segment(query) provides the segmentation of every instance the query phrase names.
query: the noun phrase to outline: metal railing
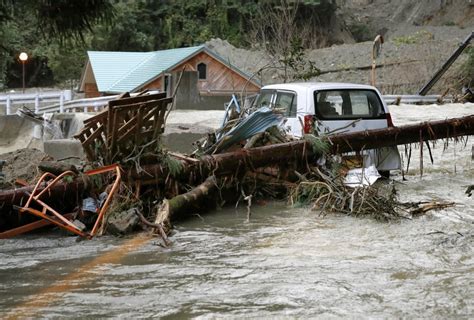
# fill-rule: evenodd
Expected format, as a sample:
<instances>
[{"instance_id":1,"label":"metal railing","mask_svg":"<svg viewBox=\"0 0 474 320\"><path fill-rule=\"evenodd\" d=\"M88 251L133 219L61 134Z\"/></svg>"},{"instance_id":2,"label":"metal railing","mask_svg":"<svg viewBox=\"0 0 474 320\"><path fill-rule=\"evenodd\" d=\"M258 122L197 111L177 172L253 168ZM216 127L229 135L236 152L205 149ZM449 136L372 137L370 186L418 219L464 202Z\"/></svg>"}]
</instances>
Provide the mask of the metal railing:
<instances>
[{"instance_id":1,"label":"metal railing","mask_svg":"<svg viewBox=\"0 0 474 320\"><path fill-rule=\"evenodd\" d=\"M61 108L61 104L57 104L48 106L40 107L36 113L41 113L68 112L89 112L93 110L94 111L99 111L103 108L107 106L109 101L114 100L120 97L122 95L112 95L110 96L105 96L93 98L87 98L79 99L68 101L63 103ZM154 94L159 93L159 91L148 91L147 94ZM130 96L133 97L144 93L131 93Z\"/></svg>"},{"instance_id":2,"label":"metal railing","mask_svg":"<svg viewBox=\"0 0 474 320\"><path fill-rule=\"evenodd\" d=\"M396 104L400 103L411 104L434 104L442 102L450 101L453 99L448 96L443 97L440 95L427 95L423 96L419 95L383 95L383 100L388 104Z\"/></svg>"},{"instance_id":3,"label":"metal railing","mask_svg":"<svg viewBox=\"0 0 474 320\"><path fill-rule=\"evenodd\" d=\"M91 107L94 111L98 111L102 108L107 106L109 101L117 99L120 95L114 95L112 96L107 96L92 98L86 98L73 100L63 103L62 108L60 104L56 104L48 106L40 107L36 113L47 113L62 112L88 112ZM130 95L134 97L134 94Z\"/></svg>"},{"instance_id":4,"label":"metal railing","mask_svg":"<svg viewBox=\"0 0 474 320\"><path fill-rule=\"evenodd\" d=\"M11 114L11 108L13 104L35 104L34 112L38 114L61 112L59 113L70 112L81 112L98 111L107 106L109 101L117 99L120 95L105 96L101 97L71 100L71 90L64 90L66 91L28 94L14 94L0 95L0 105L6 105L6 115ZM439 95L428 95L424 96L416 95L383 95L384 101L388 104L396 104L400 103L415 104L438 103L442 100L446 101L450 101L450 97L443 97ZM41 106L40 102L46 103L59 101L59 103L49 105ZM132 97L138 94L131 94ZM158 93L154 91L150 93Z\"/></svg>"},{"instance_id":5,"label":"metal railing","mask_svg":"<svg viewBox=\"0 0 474 320\"><path fill-rule=\"evenodd\" d=\"M59 110L60 112L64 112L64 105L72 99L72 90L64 90L60 91L43 92L20 94L22 93L14 93L0 94L0 106L5 104L5 112L7 115L12 114L12 105L30 104L34 104L35 113L40 113L41 104L46 104L58 102Z\"/></svg>"}]
</instances>

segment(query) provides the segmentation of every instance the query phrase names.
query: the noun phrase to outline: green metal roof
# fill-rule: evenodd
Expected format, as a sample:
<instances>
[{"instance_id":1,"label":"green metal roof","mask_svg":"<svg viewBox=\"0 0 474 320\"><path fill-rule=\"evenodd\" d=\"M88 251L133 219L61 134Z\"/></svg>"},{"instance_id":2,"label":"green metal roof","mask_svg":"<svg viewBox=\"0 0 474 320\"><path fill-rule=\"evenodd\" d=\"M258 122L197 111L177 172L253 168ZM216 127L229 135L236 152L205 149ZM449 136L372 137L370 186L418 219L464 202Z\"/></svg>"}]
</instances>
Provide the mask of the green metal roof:
<instances>
[{"instance_id":1,"label":"green metal roof","mask_svg":"<svg viewBox=\"0 0 474 320\"><path fill-rule=\"evenodd\" d=\"M155 78L162 73L177 65L187 58L195 54L204 49L204 46L199 46L165 50L150 52L121 52L99 51L88 51L88 55L98 88L99 92L104 92L119 93L128 91L132 91Z\"/></svg>"}]
</instances>

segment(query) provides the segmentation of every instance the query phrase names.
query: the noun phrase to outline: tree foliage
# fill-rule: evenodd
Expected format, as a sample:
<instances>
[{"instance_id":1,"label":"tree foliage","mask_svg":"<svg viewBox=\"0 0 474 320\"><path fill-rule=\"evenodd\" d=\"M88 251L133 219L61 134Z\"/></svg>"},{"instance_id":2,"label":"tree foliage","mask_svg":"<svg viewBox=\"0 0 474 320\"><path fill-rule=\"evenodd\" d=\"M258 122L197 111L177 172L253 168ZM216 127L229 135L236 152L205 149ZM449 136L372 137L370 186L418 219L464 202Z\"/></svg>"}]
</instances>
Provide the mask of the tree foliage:
<instances>
[{"instance_id":1,"label":"tree foliage","mask_svg":"<svg viewBox=\"0 0 474 320\"><path fill-rule=\"evenodd\" d=\"M79 1L57 0L0 0L0 88L19 86L21 75L21 66L18 60L19 53L23 51L27 52L31 58L27 62L26 67L28 76L27 85L49 85L54 83L52 71L48 64L53 65L59 59L70 56L60 68L65 70L72 65L68 62L76 60L77 48L84 44L84 37L91 32L94 24L101 22L106 22L112 19L114 10L111 2L107 0L83 0ZM64 80L58 72L58 80ZM78 77L76 72L73 77Z\"/></svg>"},{"instance_id":2,"label":"tree foliage","mask_svg":"<svg viewBox=\"0 0 474 320\"><path fill-rule=\"evenodd\" d=\"M311 73L311 65L302 67L304 49L318 45L312 42L318 31L317 25L324 24L335 8L332 0L282 0L278 1L266 0L127 0L0 0L0 87L12 87L19 86L21 77L21 66L17 57L21 51L26 51L31 57L27 65L27 82L28 86L64 83L70 84L78 80L85 60L87 50L129 51L146 51L198 45L217 37L227 40L238 47L253 46L262 40L255 36L255 26L262 25L268 26L270 19L267 13L269 8L277 11L284 7L296 8L293 23L287 28L293 30L305 30L293 39L286 38L288 49L277 58L290 69L296 68L303 77ZM264 40L270 44L279 42L280 37L276 35Z\"/></svg>"}]
</instances>

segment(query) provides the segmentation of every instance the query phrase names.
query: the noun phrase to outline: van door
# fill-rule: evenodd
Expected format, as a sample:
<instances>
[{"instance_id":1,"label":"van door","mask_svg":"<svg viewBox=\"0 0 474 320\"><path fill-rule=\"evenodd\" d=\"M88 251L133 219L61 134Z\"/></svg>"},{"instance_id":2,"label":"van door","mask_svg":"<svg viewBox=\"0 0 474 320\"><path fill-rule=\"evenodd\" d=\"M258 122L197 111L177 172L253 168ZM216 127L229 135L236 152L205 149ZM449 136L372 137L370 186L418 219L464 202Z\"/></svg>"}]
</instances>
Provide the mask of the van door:
<instances>
[{"instance_id":1,"label":"van door","mask_svg":"<svg viewBox=\"0 0 474 320\"><path fill-rule=\"evenodd\" d=\"M322 90L314 92L315 115L317 119L316 124L316 130L321 134L336 132L338 133L362 131L387 127L387 116L379 96L374 90L366 89L342 89L338 90Z\"/></svg>"},{"instance_id":2,"label":"van door","mask_svg":"<svg viewBox=\"0 0 474 320\"><path fill-rule=\"evenodd\" d=\"M274 109L279 113L285 116L286 120L284 127L289 129L288 130L291 134L297 136L301 136L302 134L301 130L302 130L300 122L297 116L297 96L295 92L291 91L281 90L277 90L275 94L274 105Z\"/></svg>"}]
</instances>

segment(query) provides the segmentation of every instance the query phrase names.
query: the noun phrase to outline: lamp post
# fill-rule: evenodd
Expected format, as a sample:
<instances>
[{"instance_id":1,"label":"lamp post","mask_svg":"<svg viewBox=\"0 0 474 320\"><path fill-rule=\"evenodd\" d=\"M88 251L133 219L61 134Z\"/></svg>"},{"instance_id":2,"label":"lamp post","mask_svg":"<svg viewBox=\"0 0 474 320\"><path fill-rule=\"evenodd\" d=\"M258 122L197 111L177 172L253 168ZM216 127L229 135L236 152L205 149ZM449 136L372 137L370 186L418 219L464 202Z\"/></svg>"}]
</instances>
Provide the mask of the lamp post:
<instances>
[{"instance_id":1,"label":"lamp post","mask_svg":"<svg viewBox=\"0 0 474 320\"><path fill-rule=\"evenodd\" d=\"M22 62L22 77L23 93L25 93L25 64L28 58L28 57L27 53L23 52L21 52L19 56L19 58Z\"/></svg>"}]
</instances>

